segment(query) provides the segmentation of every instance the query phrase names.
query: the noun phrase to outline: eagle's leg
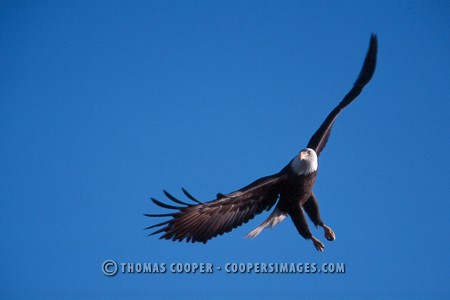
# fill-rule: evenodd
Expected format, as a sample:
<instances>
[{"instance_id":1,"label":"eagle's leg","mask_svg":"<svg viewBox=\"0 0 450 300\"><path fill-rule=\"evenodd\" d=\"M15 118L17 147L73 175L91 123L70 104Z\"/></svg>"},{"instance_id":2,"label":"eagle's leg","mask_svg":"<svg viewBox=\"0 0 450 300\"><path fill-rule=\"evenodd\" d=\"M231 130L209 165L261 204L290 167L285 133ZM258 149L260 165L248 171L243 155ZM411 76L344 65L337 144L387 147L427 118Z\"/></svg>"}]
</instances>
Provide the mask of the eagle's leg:
<instances>
[{"instance_id":1,"label":"eagle's leg","mask_svg":"<svg viewBox=\"0 0 450 300\"><path fill-rule=\"evenodd\" d=\"M301 236L307 240L311 239L316 249L317 250L323 252L324 248L325 248L323 243L315 237L312 234L309 229L305 215L302 208L300 204L298 206L294 206L292 207L292 211L288 212L288 213L292 219L296 228Z\"/></svg>"},{"instance_id":2,"label":"eagle's leg","mask_svg":"<svg viewBox=\"0 0 450 300\"><path fill-rule=\"evenodd\" d=\"M315 247L318 251L323 252L325 247L324 248L324 244L319 240L313 236L312 235L311 240L312 240Z\"/></svg>"},{"instance_id":3,"label":"eagle's leg","mask_svg":"<svg viewBox=\"0 0 450 300\"><path fill-rule=\"evenodd\" d=\"M336 240L335 239L335 235L331 228L325 225L321 218L320 213L318 202L314 194L311 194L311 195L308 199L303 205L304 210L305 210L309 217L316 227L321 226L324 230L324 234L326 239L330 241Z\"/></svg>"},{"instance_id":4,"label":"eagle's leg","mask_svg":"<svg viewBox=\"0 0 450 300\"><path fill-rule=\"evenodd\" d=\"M335 239L335 235L332 229L324 224L321 225L321 226L324 230L324 234L326 239L330 241L334 241Z\"/></svg>"}]
</instances>

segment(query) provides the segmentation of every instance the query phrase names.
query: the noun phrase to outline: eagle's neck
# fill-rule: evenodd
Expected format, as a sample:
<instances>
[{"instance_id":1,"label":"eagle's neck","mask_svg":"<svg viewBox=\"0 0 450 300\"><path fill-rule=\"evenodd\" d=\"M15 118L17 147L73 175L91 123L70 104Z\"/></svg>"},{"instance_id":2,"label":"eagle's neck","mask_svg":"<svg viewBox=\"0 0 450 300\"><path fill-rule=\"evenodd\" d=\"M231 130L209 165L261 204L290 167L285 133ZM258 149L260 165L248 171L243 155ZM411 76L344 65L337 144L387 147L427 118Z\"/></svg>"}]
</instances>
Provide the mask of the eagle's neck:
<instances>
[{"instance_id":1,"label":"eagle's neck","mask_svg":"<svg viewBox=\"0 0 450 300\"><path fill-rule=\"evenodd\" d=\"M317 157L316 155L300 160L300 158L298 155L291 161L290 166L292 171L297 175L308 175L312 173L317 171L318 167L318 162Z\"/></svg>"}]
</instances>

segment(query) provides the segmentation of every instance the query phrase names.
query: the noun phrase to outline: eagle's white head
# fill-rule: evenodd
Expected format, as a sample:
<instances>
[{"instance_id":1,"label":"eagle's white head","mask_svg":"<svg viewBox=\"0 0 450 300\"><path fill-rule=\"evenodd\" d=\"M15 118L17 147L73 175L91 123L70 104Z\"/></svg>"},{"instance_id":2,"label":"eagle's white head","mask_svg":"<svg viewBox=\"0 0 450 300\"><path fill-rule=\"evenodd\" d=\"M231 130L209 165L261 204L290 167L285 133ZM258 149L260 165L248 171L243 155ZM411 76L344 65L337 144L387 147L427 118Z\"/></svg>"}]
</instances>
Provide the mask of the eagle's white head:
<instances>
[{"instance_id":1,"label":"eagle's white head","mask_svg":"<svg viewBox=\"0 0 450 300\"><path fill-rule=\"evenodd\" d=\"M292 160L291 165L292 170L298 175L307 175L317 171L318 165L318 160L316 152L312 149L308 148L301 150L299 154Z\"/></svg>"}]
</instances>

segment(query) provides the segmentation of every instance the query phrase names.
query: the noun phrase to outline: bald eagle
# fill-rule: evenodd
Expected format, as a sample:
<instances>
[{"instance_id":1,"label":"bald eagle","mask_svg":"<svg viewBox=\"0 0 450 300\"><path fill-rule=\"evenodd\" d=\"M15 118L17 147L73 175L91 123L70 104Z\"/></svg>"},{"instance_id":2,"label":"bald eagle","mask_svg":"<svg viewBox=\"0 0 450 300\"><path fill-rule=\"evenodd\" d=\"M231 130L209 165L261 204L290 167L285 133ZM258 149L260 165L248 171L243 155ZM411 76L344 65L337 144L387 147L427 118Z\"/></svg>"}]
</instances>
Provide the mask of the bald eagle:
<instances>
[{"instance_id":1,"label":"bald eagle","mask_svg":"<svg viewBox=\"0 0 450 300\"><path fill-rule=\"evenodd\" d=\"M178 205L167 204L151 198L154 203L163 208L171 210L171 212L163 214L144 214L149 217L162 217L169 218L162 222L148 227L146 229L158 228L148 235L162 234L159 238L176 241L199 242L204 243L217 236L228 232L252 219L258 214L269 210L276 204L274 209L266 220L258 227L246 235L246 237L253 238L266 228L275 226L289 216L292 220L299 234L307 240L311 240L315 248L319 251L324 251L324 244L311 233L305 215L305 211L314 225L323 228L325 238L330 241L335 240L335 235L332 229L323 222L320 214L318 202L313 192L314 185L318 168L318 159L328 140L333 123L342 110L350 104L361 92L363 88L371 79L375 70L377 54L377 36L372 33L368 51L361 71L356 81L351 89L343 99L330 113L309 141L306 148L301 150L281 171L273 175L263 177L240 189L228 194L217 194L216 199L208 202L201 202L184 189L181 190L193 203L181 201L164 190L166 197Z\"/></svg>"}]
</instances>

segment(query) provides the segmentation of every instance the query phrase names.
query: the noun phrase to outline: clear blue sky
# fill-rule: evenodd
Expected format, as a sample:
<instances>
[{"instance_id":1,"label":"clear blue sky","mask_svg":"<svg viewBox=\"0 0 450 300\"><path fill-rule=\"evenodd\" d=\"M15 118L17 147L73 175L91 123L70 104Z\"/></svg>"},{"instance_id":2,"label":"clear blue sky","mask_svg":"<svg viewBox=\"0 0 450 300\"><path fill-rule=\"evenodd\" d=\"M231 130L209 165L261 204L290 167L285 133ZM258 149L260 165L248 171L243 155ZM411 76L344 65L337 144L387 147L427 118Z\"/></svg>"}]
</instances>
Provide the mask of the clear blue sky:
<instances>
[{"instance_id":1,"label":"clear blue sky","mask_svg":"<svg viewBox=\"0 0 450 300\"><path fill-rule=\"evenodd\" d=\"M206 1L2 1L0 5L0 220L0 294L3 299L40 298L144 299L154 295L170 298L272 298L277 295L289 298L327 299L331 297L362 299L446 299L450 298L449 186L450 116L449 67L450 5L445 1L375 1ZM329 144L321 156L315 189L325 222L333 228L338 238L333 242L325 241L321 230L312 229L325 243L325 253L319 253L299 236L289 219L253 240L241 238L268 216L263 214L250 223L205 245L167 242L148 236L144 228L153 222L141 214L162 211L148 200L152 196L162 200L164 188L181 197L182 186L204 201L212 200L217 192L231 192L260 177L278 172L306 143L322 121L352 85L360 69L372 31L379 36L379 62L375 75L360 97L337 120ZM135 263L210 262L217 266L230 262L346 263L346 274L228 274L224 272L192 275L158 274L121 274L107 278L100 269L105 259Z\"/></svg>"}]
</instances>

